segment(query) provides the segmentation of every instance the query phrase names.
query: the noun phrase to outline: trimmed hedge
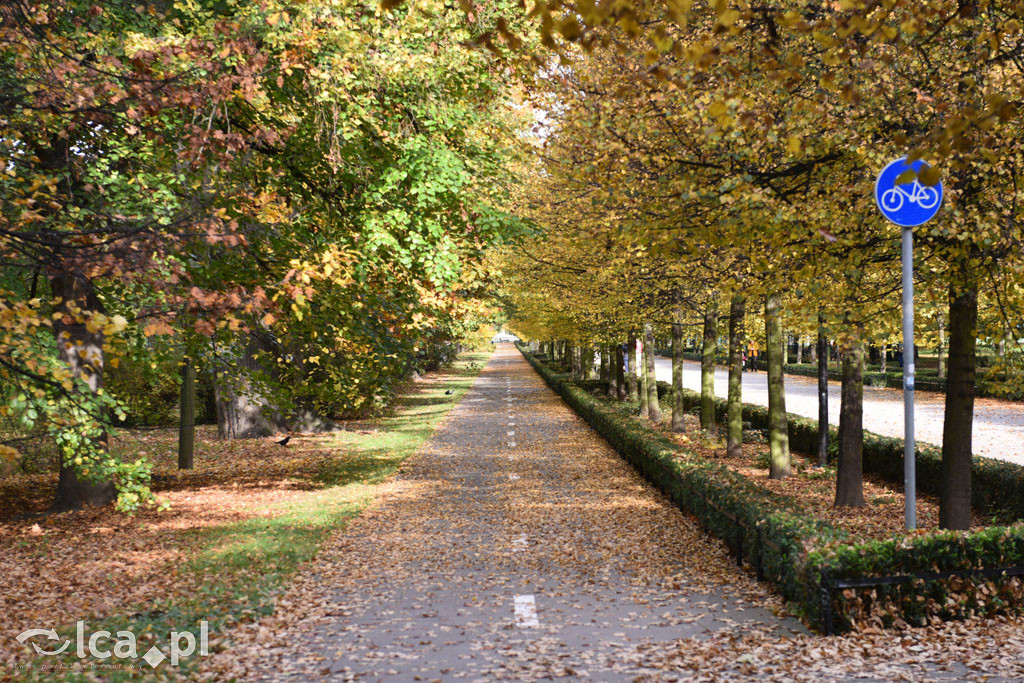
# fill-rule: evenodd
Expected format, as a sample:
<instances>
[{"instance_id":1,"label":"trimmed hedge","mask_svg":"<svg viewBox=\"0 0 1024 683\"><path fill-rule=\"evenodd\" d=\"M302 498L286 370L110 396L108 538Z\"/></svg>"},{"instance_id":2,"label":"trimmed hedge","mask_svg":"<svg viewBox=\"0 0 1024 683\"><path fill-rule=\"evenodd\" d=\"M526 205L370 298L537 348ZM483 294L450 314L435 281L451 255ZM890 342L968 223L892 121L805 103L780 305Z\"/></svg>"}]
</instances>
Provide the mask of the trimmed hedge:
<instances>
[{"instance_id":1,"label":"trimmed hedge","mask_svg":"<svg viewBox=\"0 0 1024 683\"><path fill-rule=\"evenodd\" d=\"M774 583L814 628L847 631L855 621L877 621L886 626L902 621L917 626L937 620L1021 610L1023 588L1018 574L1024 574L1024 525L989 527L973 532L919 532L886 540L847 544L844 531L814 517L793 499L769 492L743 476L684 449L659 432L634 418L634 406L602 398L602 382L589 381L585 388L574 382L569 374L549 368L520 346L520 350L544 380L632 465L683 509L695 515L708 531L723 539L740 558L747 557L762 577ZM791 415L791 440L817 433L815 421ZM756 425L766 418L766 408L744 404L744 419ZM900 441L871 435L882 442L872 451L881 454ZM690 408L700 403L697 392L688 392L683 402ZM716 400L716 417L723 417L725 401ZM1001 573L996 576L972 576L976 570ZM669 394L669 385L659 382L659 394ZM943 573L961 572L950 579Z\"/></svg>"},{"instance_id":2,"label":"trimmed hedge","mask_svg":"<svg viewBox=\"0 0 1024 683\"><path fill-rule=\"evenodd\" d=\"M979 376L976 382L976 396L1010 400L1021 400L1024 395L1024 389L1010 390L996 382ZM863 374L863 381L866 386L902 389L903 383L902 370L885 372L866 370ZM946 393L946 380L938 378L936 369L920 368L915 371L915 390L922 391ZM784 368L784 374L817 378L818 372L816 364L787 364ZM684 352L683 357L687 360L700 362L702 358L700 353ZM828 376L830 381L841 381L841 372L837 369L829 369ZM727 365L727 359L720 352L716 358L716 365ZM759 360L759 369L765 369L763 355ZM982 357L978 357L979 369L986 367L981 364ZM830 368L836 365L835 361L830 361ZM671 350L661 355L671 355Z\"/></svg>"},{"instance_id":3,"label":"trimmed hedge","mask_svg":"<svg viewBox=\"0 0 1024 683\"><path fill-rule=\"evenodd\" d=\"M975 456L972 467L972 506L980 513L991 517L1002 523L1012 523L1024 518L1024 467L1007 461ZM896 485L902 486L904 478L904 439L883 436L864 431L863 468L865 473L875 474ZM940 495L942 475L941 450L933 446L917 445L916 476L918 490L934 495ZM814 454L818 447L818 421L790 413L788 417L790 446L794 451ZM768 407L744 403L742 419L756 429L763 430L768 428ZM684 389L683 403L686 411L699 410L700 393ZM725 399L715 398L715 421L725 424L727 404ZM836 427L830 427L830 447L834 456L838 437ZM668 396L671 392L671 385L659 381L659 394Z\"/></svg>"},{"instance_id":4,"label":"trimmed hedge","mask_svg":"<svg viewBox=\"0 0 1024 683\"><path fill-rule=\"evenodd\" d=\"M816 520L791 499L772 493L723 465L711 462L685 450L657 431L634 419L632 408L626 404L600 399L572 380L571 375L549 367L520 346L521 352L551 388L557 393L630 463L681 508L697 517L706 530L724 540L739 557L753 558L760 574L777 585L786 597L805 606L809 618L813 618L819 604L817 595L806 592L807 583L800 575L805 539L840 540L843 532L823 521ZM584 384L594 391L603 383L593 380Z\"/></svg>"},{"instance_id":5,"label":"trimmed hedge","mask_svg":"<svg viewBox=\"0 0 1024 683\"><path fill-rule=\"evenodd\" d=\"M864 371L863 380L865 386L882 387L901 389L903 385L902 370L896 372ZM918 369L915 373L915 390L944 393L946 389L946 380L938 378L936 371ZM787 364L784 369L785 374L811 377L816 378L818 375L817 366L808 364ZM841 381L841 371L830 369L828 373L829 379L833 381ZM981 387L979 382L979 393Z\"/></svg>"},{"instance_id":6,"label":"trimmed hedge","mask_svg":"<svg viewBox=\"0 0 1024 683\"><path fill-rule=\"evenodd\" d=\"M854 621L879 621L881 626L890 626L900 620L910 625L926 625L939 621L1022 611L1024 603L1024 525L986 527L972 532L944 531L908 534L904 537L849 545L835 544L829 547L811 550L805 558L806 591L828 597L832 622L825 627L832 631L849 631ZM900 580L882 584L870 583L868 577L889 577ZM823 627L820 618L816 626Z\"/></svg>"}]
</instances>

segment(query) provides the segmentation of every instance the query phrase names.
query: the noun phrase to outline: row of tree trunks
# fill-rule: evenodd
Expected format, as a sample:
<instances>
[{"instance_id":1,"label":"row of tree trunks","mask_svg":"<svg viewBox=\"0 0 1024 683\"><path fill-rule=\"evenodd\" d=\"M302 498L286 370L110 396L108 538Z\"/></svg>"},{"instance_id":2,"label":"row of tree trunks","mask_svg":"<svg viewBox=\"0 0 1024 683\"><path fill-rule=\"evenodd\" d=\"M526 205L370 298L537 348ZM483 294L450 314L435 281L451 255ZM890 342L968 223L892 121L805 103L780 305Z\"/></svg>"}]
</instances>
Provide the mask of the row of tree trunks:
<instances>
[{"instance_id":1,"label":"row of tree trunks","mask_svg":"<svg viewBox=\"0 0 1024 683\"><path fill-rule=\"evenodd\" d=\"M592 346L580 347L580 362L581 366L580 371L583 380L590 380L594 379L595 363L595 352Z\"/></svg>"},{"instance_id":2,"label":"row of tree trunks","mask_svg":"<svg viewBox=\"0 0 1024 683\"><path fill-rule=\"evenodd\" d=\"M976 372L977 284L971 281L950 291L948 368L943 353L946 329L945 318L939 318L940 344L940 371L948 370L943 445L943 479L940 500L940 527L966 530L970 525L972 444L971 437ZM845 319L846 337L841 340L840 353L842 382L837 452L836 506L859 507L866 505L863 492L863 376L866 356L862 329ZM625 352L619 343L602 348L601 377L609 382L609 396L639 402L641 415L660 422L661 415L655 373L653 328L649 322L642 327L643 354L637 354L636 333L631 331ZM779 295L769 295L765 302L766 357L768 370L770 478L784 478L791 472L783 371L786 346L781 324L781 301ZM745 300L738 295L731 298L729 316L729 382L726 449L731 457L742 453L742 358L744 335ZM717 304L712 298L705 309L702 343L701 426L706 431L714 430L714 360L717 349ZM828 375L829 346L824 315L819 315L817 340L808 350L818 369L819 424L818 459L822 466L829 464ZM686 343L680 310L675 310L672 326L672 430L685 430L683 402L683 352ZM593 360L591 351L576 356Z\"/></svg>"}]
</instances>

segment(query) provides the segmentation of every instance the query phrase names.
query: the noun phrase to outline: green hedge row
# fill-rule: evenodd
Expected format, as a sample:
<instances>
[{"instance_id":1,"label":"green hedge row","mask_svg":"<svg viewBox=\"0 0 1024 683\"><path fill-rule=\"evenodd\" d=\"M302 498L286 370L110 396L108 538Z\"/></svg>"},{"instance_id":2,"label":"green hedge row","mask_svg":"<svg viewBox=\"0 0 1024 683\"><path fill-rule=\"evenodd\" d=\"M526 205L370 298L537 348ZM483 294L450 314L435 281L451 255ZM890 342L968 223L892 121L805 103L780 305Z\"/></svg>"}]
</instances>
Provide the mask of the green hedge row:
<instances>
[{"instance_id":1,"label":"green hedge row","mask_svg":"<svg viewBox=\"0 0 1024 683\"><path fill-rule=\"evenodd\" d=\"M635 419L633 406L603 399L600 382L574 383L569 375L550 368L520 347L527 359L550 386L629 462L682 508L695 515L706 529L726 541L739 556L749 558L762 577L773 582L788 599L793 600L811 625L823 630L827 620L835 631L849 630L853 622L877 619L885 626L900 621L921 626L934 620L1021 610L1022 583L1015 575L914 578L932 573L957 572L964 574L978 569L1016 567L1024 574L1024 526L990 527L972 533L956 532L917 533L882 541L845 544L843 531L815 518L792 499L772 494L741 475L686 451L661 433ZM791 415L791 439L797 440L817 431L814 421ZM766 408L744 405L744 419L756 425L761 422ZM887 584L848 588L843 582L871 582L880 577L904 577ZM689 409L699 404L696 392L687 392L684 402ZM716 416L723 418L725 401L716 401ZM659 393L666 396L671 388L659 382Z\"/></svg>"},{"instance_id":2,"label":"green hedge row","mask_svg":"<svg viewBox=\"0 0 1024 683\"><path fill-rule=\"evenodd\" d=\"M864 371L863 376L863 381L866 386L883 387L900 389L903 385L902 371L894 372ZM916 390L944 393L946 389L946 380L938 378L936 371L927 371L917 370L915 374L915 386ZM811 377L818 377L817 366L808 364L786 364L785 369L786 374ZM829 379L835 381L842 381L840 370L829 370Z\"/></svg>"},{"instance_id":3,"label":"green hedge row","mask_svg":"<svg viewBox=\"0 0 1024 683\"><path fill-rule=\"evenodd\" d=\"M1004 382L979 378L976 384L976 396L1009 400L1024 400L1024 387L1007 387ZM867 386L901 389L903 385L902 369L884 372L867 370L863 373L863 383ZM938 378L936 369L919 369L915 372L915 388L920 391L946 393L946 380ZM818 374L817 365L806 364L785 364L785 374L817 378ZM831 381L841 381L841 374L838 369L829 369L828 376ZM702 359L700 353L684 352L684 359L698 362ZM715 362L721 366L727 364L727 358L719 354ZM759 369L764 370L764 360L760 359ZM833 360L829 368L836 365ZM664 355L672 355L670 350ZM979 357L979 364L981 359L987 357Z\"/></svg>"},{"instance_id":4,"label":"green hedge row","mask_svg":"<svg viewBox=\"0 0 1024 683\"><path fill-rule=\"evenodd\" d=\"M753 558L763 576L777 585L786 597L806 606L811 619L820 604L816 592L809 593L799 571L806 538L838 540L843 534L828 523L816 520L791 499L770 492L723 465L714 463L686 451L663 435L634 419L631 406L600 398L575 382L569 374L548 366L520 346L524 355L550 387L557 393L629 462L680 507L696 516L707 530L722 539L741 557ZM596 393L601 382L591 380L585 384Z\"/></svg>"},{"instance_id":5,"label":"green hedge row","mask_svg":"<svg viewBox=\"0 0 1024 683\"><path fill-rule=\"evenodd\" d=\"M1002 523L1012 523L1024 518L1024 467L1007 461L975 456L972 467L972 504L977 511ZM864 432L863 467L865 473L874 474L896 485L902 485L904 478L904 439ZM939 496L942 476L941 449L926 445L918 445L916 464L917 489L925 493ZM788 417L790 446L794 451L811 454L816 453L818 448L818 421L790 413ZM756 429L763 430L768 428L768 407L743 403L743 420ZM687 411L700 409L700 393L684 389L683 405ZM715 398L715 421L725 424L728 404L725 399ZM836 427L830 427L830 448L835 449L838 439ZM659 382L659 395L667 396L671 391L670 384Z\"/></svg>"}]
</instances>

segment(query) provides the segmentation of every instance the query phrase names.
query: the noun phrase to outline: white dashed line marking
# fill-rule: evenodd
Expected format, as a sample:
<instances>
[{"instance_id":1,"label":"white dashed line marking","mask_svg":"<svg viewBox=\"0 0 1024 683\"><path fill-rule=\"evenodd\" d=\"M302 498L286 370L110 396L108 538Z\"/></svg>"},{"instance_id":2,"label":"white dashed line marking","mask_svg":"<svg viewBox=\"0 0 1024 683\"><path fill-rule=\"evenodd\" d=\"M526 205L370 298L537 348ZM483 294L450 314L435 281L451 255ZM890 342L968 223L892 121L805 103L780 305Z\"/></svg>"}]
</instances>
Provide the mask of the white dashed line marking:
<instances>
[{"instance_id":1,"label":"white dashed line marking","mask_svg":"<svg viewBox=\"0 0 1024 683\"><path fill-rule=\"evenodd\" d=\"M528 627L535 627L539 626L539 621L537 615L535 598L534 595L518 595L514 597L514 613L516 626L521 628Z\"/></svg>"}]
</instances>

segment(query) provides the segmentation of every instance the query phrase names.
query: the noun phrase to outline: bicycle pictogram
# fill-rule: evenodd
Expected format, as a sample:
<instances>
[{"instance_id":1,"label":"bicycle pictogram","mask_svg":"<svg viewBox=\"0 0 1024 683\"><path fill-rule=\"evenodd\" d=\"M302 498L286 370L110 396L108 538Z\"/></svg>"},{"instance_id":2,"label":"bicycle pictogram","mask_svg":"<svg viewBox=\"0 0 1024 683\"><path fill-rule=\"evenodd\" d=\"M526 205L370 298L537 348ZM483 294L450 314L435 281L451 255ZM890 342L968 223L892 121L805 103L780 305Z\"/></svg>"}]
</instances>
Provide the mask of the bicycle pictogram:
<instances>
[{"instance_id":1,"label":"bicycle pictogram","mask_svg":"<svg viewBox=\"0 0 1024 683\"><path fill-rule=\"evenodd\" d=\"M908 201L912 204L916 204L923 209L929 209L935 207L940 201L939 192L934 188L922 185L918 180L913 180L910 192L897 185L881 194L881 207L888 211L898 211L902 208L904 201Z\"/></svg>"}]
</instances>

